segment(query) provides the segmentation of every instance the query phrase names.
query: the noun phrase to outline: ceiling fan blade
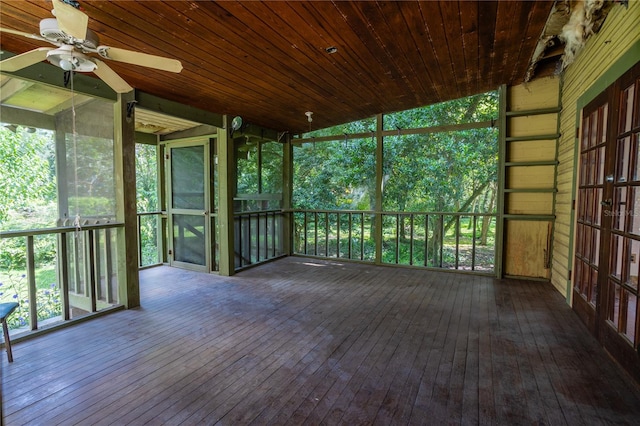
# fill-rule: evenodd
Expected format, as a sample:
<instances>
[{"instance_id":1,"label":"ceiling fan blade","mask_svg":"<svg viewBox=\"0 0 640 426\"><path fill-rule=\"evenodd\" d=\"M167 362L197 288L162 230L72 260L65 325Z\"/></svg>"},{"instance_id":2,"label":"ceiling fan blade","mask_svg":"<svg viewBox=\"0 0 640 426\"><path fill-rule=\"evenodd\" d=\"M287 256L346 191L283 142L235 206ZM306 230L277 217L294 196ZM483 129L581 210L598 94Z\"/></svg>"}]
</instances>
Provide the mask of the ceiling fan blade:
<instances>
[{"instance_id":1,"label":"ceiling fan blade","mask_svg":"<svg viewBox=\"0 0 640 426\"><path fill-rule=\"evenodd\" d=\"M45 60L47 57L47 52L54 48L41 47L19 55L14 56L0 62L0 71L14 72L20 70L29 66Z\"/></svg>"},{"instance_id":2,"label":"ceiling fan blade","mask_svg":"<svg viewBox=\"0 0 640 426\"><path fill-rule=\"evenodd\" d=\"M92 60L96 63L97 67L93 72L117 93L126 93L132 91L133 89L130 85L115 72L102 61L92 58Z\"/></svg>"},{"instance_id":3,"label":"ceiling fan blade","mask_svg":"<svg viewBox=\"0 0 640 426\"><path fill-rule=\"evenodd\" d=\"M59 29L69 36L71 36L77 39L82 40L86 39L88 24L88 17L86 14L72 6L59 0L53 0L54 9Z\"/></svg>"},{"instance_id":4,"label":"ceiling fan blade","mask_svg":"<svg viewBox=\"0 0 640 426\"><path fill-rule=\"evenodd\" d=\"M0 27L0 32L2 32L20 36L38 40L43 41L49 42L48 40L38 35L10 29Z\"/></svg>"},{"instance_id":5,"label":"ceiling fan blade","mask_svg":"<svg viewBox=\"0 0 640 426\"><path fill-rule=\"evenodd\" d=\"M177 60L123 49L106 46L99 46L97 50L100 55L104 58L126 63L167 71L178 73L183 69L181 62Z\"/></svg>"}]
</instances>

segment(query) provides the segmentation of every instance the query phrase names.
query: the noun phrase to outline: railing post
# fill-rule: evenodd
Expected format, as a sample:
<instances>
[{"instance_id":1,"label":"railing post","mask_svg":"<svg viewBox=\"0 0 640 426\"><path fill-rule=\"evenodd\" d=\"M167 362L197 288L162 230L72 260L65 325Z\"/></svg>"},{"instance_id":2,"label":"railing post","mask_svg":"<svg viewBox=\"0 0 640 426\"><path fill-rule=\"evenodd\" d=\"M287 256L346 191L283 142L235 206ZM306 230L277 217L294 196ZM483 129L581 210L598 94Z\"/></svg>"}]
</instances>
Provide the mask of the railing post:
<instances>
[{"instance_id":1,"label":"railing post","mask_svg":"<svg viewBox=\"0 0 640 426\"><path fill-rule=\"evenodd\" d=\"M473 218L472 233L472 256L471 271L475 270L476 250L476 238L477 222L478 216L474 214ZM495 264L495 259L494 261L494 266Z\"/></svg>"},{"instance_id":2,"label":"railing post","mask_svg":"<svg viewBox=\"0 0 640 426\"><path fill-rule=\"evenodd\" d=\"M303 234L304 242L304 254L308 254L308 226L307 213L305 210L303 218L303 226L304 230Z\"/></svg>"},{"instance_id":3,"label":"railing post","mask_svg":"<svg viewBox=\"0 0 640 426\"><path fill-rule=\"evenodd\" d=\"M255 244L256 250L255 263L261 262L260 261L260 246L261 242L260 235L260 214L259 211L256 215L256 221L255 219L256 224L255 235ZM253 261L252 259L252 263L254 263Z\"/></svg>"},{"instance_id":4,"label":"railing post","mask_svg":"<svg viewBox=\"0 0 640 426\"><path fill-rule=\"evenodd\" d=\"M238 262L238 266L241 267L243 266L244 253L243 240L243 221L244 219L242 215L235 217L234 215L234 225L237 221L238 226L237 233L237 245L236 249L238 254L237 254L239 258ZM235 266L235 259L234 264Z\"/></svg>"},{"instance_id":5,"label":"railing post","mask_svg":"<svg viewBox=\"0 0 640 426\"><path fill-rule=\"evenodd\" d=\"M440 236L439 247L439 267L442 268L443 266L443 257L445 226L445 218L444 214L440 214L440 228L439 232Z\"/></svg>"},{"instance_id":6,"label":"railing post","mask_svg":"<svg viewBox=\"0 0 640 426\"><path fill-rule=\"evenodd\" d=\"M314 255L318 255L318 212L314 210Z\"/></svg>"},{"instance_id":7,"label":"railing post","mask_svg":"<svg viewBox=\"0 0 640 426\"><path fill-rule=\"evenodd\" d=\"M351 212L349 212L348 215L348 237L349 241L348 246L348 258L351 259L352 257L352 234L353 216Z\"/></svg>"},{"instance_id":8,"label":"railing post","mask_svg":"<svg viewBox=\"0 0 640 426\"><path fill-rule=\"evenodd\" d=\"M410 256L409 264L413 266L413 262L414 236L414 214L410 214L410 246L409 250Z\"/></svg>"},{"instance_id":9,"label":"railing post","mask_svg":"<svg viewBox=\"0 0 640 426\"><path fill-rule=\"evenodd\" d=\"M328 257L329 253L329 212L325 212L325 257Z\"/></svg>"},{"instance_id":10,"label":"railing post","mask_svg":"<svg viewBox=\"0 0 640 426\"><path fill-rule=\"evenodd\" d=\"M81 274L80 261L81 263L81 249L80 251L81 238L82 238L77 229L74 233L73 242L73 256L74 268L73 275L74 279L73 286L73 292L85 294L82 287L83 279L83 275Z\"/></svg>"},{"instance_id":11,"label":"railing post","mask_svg":"<svg viewBox=\"0 0 640 426\"><path fill-rule=\"evenodd\" d=\"M460 215L456 215L456 225L455 229L456 237L456 242L455 263L455 269L457 270L459 267L459 252L460 232Z\"/></svg>"},{"instance_id":12,"label":"railing post","mask_svg":"<svg viewBox=\"0 0 640 426\"><path fill-rule=\"evenodd\" d=\"M63 320L70 320L69 287L69 266L67 237L67 233L60 233L58 236L58 260L59 276L61 299L61 308Z\"/></svg>"},{"instance_id":13,"label":"railing post","mask_svg":"<svg viewBox=\"0 0 640 426\"><path fill-rule=\"evenodd\" d=\"M96 300L100 300L104 297L101 284L102 275L103 271L102 264L101 260L102 256L100 248L101 246L101 231L96 229L93 233L94 240L93 241L93 249L94 257L91 259L94 265L95 283L95 294Z\"/></svg>"},{"instance_id":14,"label":"railing post","mask_svg":"<svg viewBox=\"0 0 640 426\"><path fill-rule=\"evenodd\" d=\"M90 300L90 304L91 312L97 312L96 291L96 262L94 240L94 232L95 231L91 230L86 231L88 240L87 244L88 252L87 260L88 264L88 284L87 288L88 296Z\"/></svg>"},{"instance_id":15,"label":"railing post","mask_svg":"<svg viewBox=\"0 0 640 426\"><path fill-rule=\"evenodd\" d=\"M336 258L340 258L340 244L341 224L341 216L340 212L336 212L337 222L337 228L336 249Z\"/></svg>"},{"instance_id":16,"label":"railing post","mask_svg":"<svg viewBox=\"0 0 640 426\"><path fill-rule=\"evenodd\" d=\"M396 242L395 265L399 263L400 245L400 216L401 215L397 214L395 215L396 219L396 234L395 238Z\"/></svg>"},{"instance_id":17,"label":"railing post","mask_svg":"<svg viewBox=\"0 0 640 426\"><path fill-rule=\"evenodd\" d=\"M360 242L360 260L364 260L364 229L365 213L360 213L361 217Z\"/></svg>"},{"instance_id":18,"label":"railing post","mask_svg":"<svg viewBox=\"0 0 640 426\"><path fill-rule=\"evenodd\" d=\"M35 275L34 237L30 235L26 237L26 252L27 260L26 258L27 269L28 293L28 297L30 320L30 326L31 330L37 330L38 326L37 307L37 293Z\"/></svg>"},{"instance_id":19,"label":"railing post","mask_svg":"<svg viewBox=\"0 0 640 426\"><path fill-rule=\"evenodd\" d=\"M276 218L277 216L275 212L272 213L271 222L271 241L272 257L276 257L276 238L277 240L276 231L276 226L277 220Z\"/></svg>"},{"instance_id":20,"label":"railing post","mask_svg":"<svg viewBox=\"0 0 640 426\"><path fill-rule=\"evenodd\" d=\"M264 213L264 245L264 258L265 260L269 258L269 213Z\"/></svg>"},{"instance_id":21,"label":"railing post","mask_svg":"<svg viewBox=\"0 0 640 426\"><path fill-rule=\"evenodd\" d=\"M112 234L111 229L107 228L108 229L104 229L104 267L105 285L106 299L107 303L114 303L113 290L113 282L112 277L113 273L112 260L112 247L111 240Z\"/></svg>"},{"instance_id":22,"label":"railing post","mask_svg":"<svg viewBox=\"0 0 640 426\"><path fill-rule=\"evenodd\" d=\"M424 253L424 266L426 267L428 266L429 252L428 248L429 248L428 244L429 240L429 215L425 213L425 232Z\"/></svg>"},{"instance_id":23,"label":"railing post","mask_svg":"<svg viewBox=\"0 0 640 426\"><path fill-rule=\"evenodd\" d=\"M142 249L141 232L141 223L142 219L140 215L137 215L137 233L138 239L137 237L138 251L138 268L142 267L143 259Z\"/></svg>"}]
</instances>

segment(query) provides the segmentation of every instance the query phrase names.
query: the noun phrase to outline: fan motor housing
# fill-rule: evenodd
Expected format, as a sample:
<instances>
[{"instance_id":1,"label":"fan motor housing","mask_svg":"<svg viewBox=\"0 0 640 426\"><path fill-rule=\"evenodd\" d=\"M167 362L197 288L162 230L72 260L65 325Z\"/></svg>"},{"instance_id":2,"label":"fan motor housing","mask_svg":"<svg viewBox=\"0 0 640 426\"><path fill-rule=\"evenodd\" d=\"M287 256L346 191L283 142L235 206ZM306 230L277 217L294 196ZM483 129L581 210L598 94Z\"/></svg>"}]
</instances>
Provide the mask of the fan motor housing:
<instances>
[{"instance_id":1,"label":"fan motor housing","mask_svg":"<svg viewBox=\"0 0 640 426\"><path fill-rule=\"evenodd\" d=\"M79 40L72 37L60 30L56 18L47 18L40 21L40 35L55 44L61 44L72 45L78 48L93 51L99 46L99 39L97 35L89 29L87 29L86 38L83 40Z\"/></svg>"}]
</instances>

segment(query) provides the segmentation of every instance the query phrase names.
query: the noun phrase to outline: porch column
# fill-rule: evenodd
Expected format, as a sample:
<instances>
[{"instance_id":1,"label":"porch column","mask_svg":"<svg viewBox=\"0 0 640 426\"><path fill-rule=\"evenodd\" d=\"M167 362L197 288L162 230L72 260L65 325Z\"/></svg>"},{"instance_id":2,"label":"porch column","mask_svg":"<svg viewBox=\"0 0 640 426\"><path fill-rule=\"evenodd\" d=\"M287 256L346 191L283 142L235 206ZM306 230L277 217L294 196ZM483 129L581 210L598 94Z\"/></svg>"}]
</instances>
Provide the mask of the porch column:
<instances>
[{"instance_id":1,"label":"porch column","mask_svg":"<svg viewBox=\"0 0 640 426\"><path fill-rule=\"evenodd\" d=\"M133 107L135 99L134 91L118 95L118 101L115 106L114 123L114 158L116 190L116 219L124 224L124 228L117 228L117 261L119 302L128 308L140 306L139 276L138 265L138 243L136 191L135 148L135 108Z\"/></svg>"},{"instance_id":2,"label":"porch column","mask_svg":"<svg viewBox=\"0 0 640 426\"><path fill-rule=\"evenodd\" d=\"M234 241L234 216L233 208L234 184L236 176L234 164L234 156L233 141L229 136L228 130L230 126L229 117L225 115L223 118L223 124L222 128L218 129L217 145L218 159L218 184L219 192L218 196L219 204L218 212L219 234L219 247L220 251L219 274L225 276L233 275L235 270Z\"/></svg>"},{"instance_id":3,"label":"porch column","mask_svg":"<svg viewBox=\"0 0 640 426\"><path fill-rule=\"evenodd\" d=\"M382 264L382 236L383 222L382 218L383 198L383 154L384 150L383 143L384 139L382 133L384 128L383 125L383 115L379 113L376 117L376 175L375 214L374 222L375 226L375 264Z\"/></svg>"},{"instance_id":4,"label":"porch column","mask_svg":"<svg viewBox=\"0 0 640 426\"><path fill-rule=\"evenodd\" d=\"M283 149L283 182L282 195L283 197L282 210L286 212L283 217L283 252L287 255L293 255L292 238L293 234L294 220L293 213L291 212L292 206L293 176L293 147L291 141L290 135L286 133Z\"/></svg>"}]
</instances>

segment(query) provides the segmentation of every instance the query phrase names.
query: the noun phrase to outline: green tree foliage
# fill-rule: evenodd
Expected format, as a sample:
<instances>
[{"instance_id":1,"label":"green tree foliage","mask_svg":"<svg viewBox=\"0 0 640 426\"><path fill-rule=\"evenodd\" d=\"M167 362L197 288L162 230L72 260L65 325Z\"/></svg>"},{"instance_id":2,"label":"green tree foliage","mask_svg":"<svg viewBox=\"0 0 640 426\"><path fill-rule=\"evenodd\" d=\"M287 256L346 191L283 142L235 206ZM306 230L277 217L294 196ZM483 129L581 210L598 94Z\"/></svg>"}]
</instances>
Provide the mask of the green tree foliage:
<instances>
[{"instance_id":1,"label":"green tree foliage","mask_svg":"<svg viewBox=\"0 0 640 426\"><path fill-rule=\"evenodd\" d=\"M313 143L307 143L294 147L294 207L301 209L350 209L367 210L375 208L375 140L372 138L351 140Z\"/></svg>"},{"instance_id":2,"label":"green tree foliage","mask_svg":"<svg viewBox=\"0 0 640 426\"><path fill-rule=\"evenodd\" d=\"M386 136L384 140L383 167L383 211L433 211L444 212L467 211L492 212L494 208L490 194L495 188L497 177L497 129L489 127L478 129L436 132L432 133ZM375 120L370 119L313 132L314 137L336 135L336 140L331 142L305 143L294 147L294 207L302 209L350 209L373 210L375 206L375 141L372 131L375 127ZM384 128L401 130L457 124L490 121L497 116L498 102L497 93L492 92L392 114L384 115ZM345 134L372 132L371 138L353 140L346 138L341 140L338 132Z\"/></svg>"},{"instance_id":3,"label":"green tree foliage","mask_svg":"<svg viewBox=\"0 0 640 426\"><path fill-rule=\"evenodd\" d=\"M159 210L158 200L157 175L157 147L154 145L136 144L136 184L137 210L139 213L146 212L153 212ZM140 241L142 252L141 264L145 266L155 264L159 262L157 243L157 232L158 218L155 216L141 216L139 221L140 227Z\"/></svg>"},{"instance_id":4,"label":"green tree foliage","mask_svg":"<svg viewBox=\"0 0 640 426\"><path fill-rule=\"evenodd\" d=\"M237 185L236 194L259 194L259 189L258 150L259 144L243 137L234 139L237 179Z\"/></svg>"},{"instance_id":5,"label":"green tree foliage","mask_svg":"<svg viewBox=\"0 0 640 426\"><path fill-rule=\"evenodd\" d=\"M459 226L459 216L445 213L494 213L496 197L498 154L498 131L490 124L498 115L498 93L493 92L386 115L382 118L385 134L383 139L382 210L386 212L438 212L442 214L419 215L418 223L410 224L407 216L386 215L383 219L383 257L408 259L408 234L425 242L417 245L421 248L429 247L419 262L434 266L446 264L443 258L449 255L445 241L452 228ZM315 210L376 210L376 160L375 119L369 119L312 132L304 136L309 142L294 145L293 208ZM482 216L470 240L479 238L481 246L488 243L491 216ZM301 244L305 230L302 222L296 222L295 235L297 244ZM452 127L468 123L485 123L478 126L460 126L459 130ZM374 221L370 220L369 236L374 235ZM312 141L322 137L334 137L333 141ZM337 221L328 225L337 233ZM464 226L472 227L472 219L467 218ZM362 139L350 139L355 133ZM423 224L428 216L428 227ZM372 137L362 137L370 133Z\"/></svg>"},{"instance_id":6,"label":"green tree foliage","mask_svg":"<svg viewBox=\"0 0 640 426\"><path fill-rule=\"evenodd\" d=\"M158 210L157 165L157 158L156 154L157 148L155 145L136 144L136 182L137 212L150 212Z\"/></svg>"},{"instance_id":7,"label":"green tree foliage","mask_svg":"<svg viewBox=\"0 0 640 426\"><path fill-rule=\"evenodd\" d=\"M46 205L56 200L55 171L55 149L53 139L53 132L37 129L34 133L32 129L19 126L6 127L2 126L0 131L0 220L4 225L0 228L7 229L10 211L28 213L36 206ZM50 217L55 217L56 213L54 204Z\"/></svg>"},{"instance_id":8,"label":"green tree foliage","mask_svg":"<svg viewBox=\"0 0 640 426\"><path fill-rule=\"evenodd\" d=\"M489 121L494 120L497 116L498 95L496 91L474 95L469 97L449 101L385 115L383 128L386 130L409 129L428 127L433 127L458 124Z\"/></svg>"},{"instance_id":9,"label":"green tree foliage","mask_svg":"<svg viewBox=\"0 0 640 426\"><path fill-rule=\"evenodd\" d=\"M0 230L33 229L54 226L57 217L56 194L55 151L54 133L47 130L27 128L20 126L1 126L0 131ZM24 238L14 238L0 240L0 270L20 269L25 267L26 262ZM36 238L34 241L37 264L45 264L55 259L55 249L54 240L45 238Z\"/></svg>"},{"instance_id":10,"label":"green tree foliage","mask_svg":"<svg viewBox=\"0 0 640 426\"><path fill-rule=\"evenodd\" d=\"M240 211L273 209L281 207L281 198L283 183L283 146L280 142L240 136L234 140L237 182L236 194L244 199L236 204L236 210ZM255 200L250 196L256 195Z\"/></svg>"},{"instance_id":11,"label":"green tree foliage","mask_svg":"<svg viewBox=\"0 0 640 426\"><path fill-rule=\"evenodd\" d=\"M490 128L484 128L454 132L446 132L424 135L412 135L386 138L384 148L384 189L383 208L388 211L434 211L441 212L468 211L475 200L485 192L497 178L497 130Z\"/></svg>"},{"instance_id":12,"label":"green tree foliage","mask_svg":"<svg viewBox=\"0 0 640 426\"><path fill-rule=\"evenodd\" d=\"M283 164L283 145L275 141L269 141L260 144L262 160L261 175L261 193L272 194L281 194L283 185L283 176L282 172Z\"/></svg>"}]
</instances>

